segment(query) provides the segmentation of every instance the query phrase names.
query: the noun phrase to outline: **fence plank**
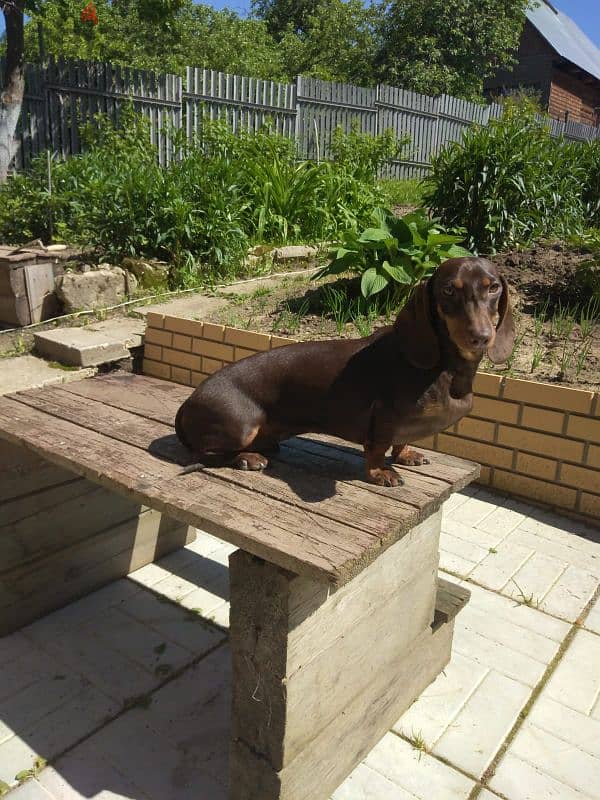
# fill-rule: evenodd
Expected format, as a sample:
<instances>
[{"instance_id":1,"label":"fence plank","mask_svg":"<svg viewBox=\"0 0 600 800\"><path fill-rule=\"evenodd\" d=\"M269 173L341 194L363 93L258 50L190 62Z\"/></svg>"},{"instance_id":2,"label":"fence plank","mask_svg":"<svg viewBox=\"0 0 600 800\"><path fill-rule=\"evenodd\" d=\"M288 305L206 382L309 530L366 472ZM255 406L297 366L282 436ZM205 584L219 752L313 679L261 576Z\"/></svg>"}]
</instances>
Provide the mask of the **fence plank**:
<instances>
[{"instance_id":1,"label":"fence plank","mask_svg":"<svg viewBox=\"0 0 600 800\"><path fill-rule=\"evenodd\" d=\"M129 102L149 120L151 139L158 151L160 164L165 165L175 158L173 132L183 129L187 140L192 142L201 132L203 118L225 118L235 131L257 131L268 121L275 131L296 141L300 158L328 158L331 153L331 139L338 125L347 133L356 125L359 131L373 135L392 129L397 136L409 135L411 142L402 158L387 163L382 174L389 177L423 177L428 173L432 157L450 142L460 141L465 131L473 124L486 125L503 114L499 104L482 105L445 95L431 97L400 88L380 84L375 89L299 76L292 84L221 73L206 69L187 67L185 77L102 63L50 59L46 65L26 64L26 91L17 134L17 150L13 168L18 171L28 167L32 158L48 147L63 157L81 152L83 145L79 136L80 125L91 121L101 112L117 123L124 104ZM600 128L572 121L547 120L551 134L576 143L600 139ZM2 84L2 65L0 61L0 88Z\"/></svg>"}]
</instances>

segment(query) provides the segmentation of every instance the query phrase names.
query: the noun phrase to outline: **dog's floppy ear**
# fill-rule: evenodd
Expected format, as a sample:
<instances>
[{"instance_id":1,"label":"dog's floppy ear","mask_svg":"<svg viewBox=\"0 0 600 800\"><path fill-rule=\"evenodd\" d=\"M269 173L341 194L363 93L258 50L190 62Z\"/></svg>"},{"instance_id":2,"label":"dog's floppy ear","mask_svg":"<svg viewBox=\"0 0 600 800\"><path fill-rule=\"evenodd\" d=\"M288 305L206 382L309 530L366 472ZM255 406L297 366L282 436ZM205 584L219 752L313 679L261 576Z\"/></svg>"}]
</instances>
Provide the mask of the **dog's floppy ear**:
<instances>
[{"instance_id":1,"label":"dog's floppy ear","mask_svg":"<svg viewBox=\"0 0 600 800\"><path fill-rule=\"evenodd\" d=\"M506 280L501 275L500 277L503 290L499 305L499 321L493 343L488 349L488 357L494 363L498 364L506 362L511 354L513 349L515 338L515 330L509 294L509 289Z\"/></svg>"},{"instance_id":2,"label":"dog's floppy ear","mask_svg":"<svg viewBox=\"0 0 600 800\"><path fill-rule=\"evenodd\" d=\"M431 369L439 362L440 356L438 340L432 323L431 312L431 302L428 281L424 281L417 286L408 302L401 311L394 325L394 329L398 336L400 348L408 360L413 366L423 369Z\"/></svg>"}]
</instances>

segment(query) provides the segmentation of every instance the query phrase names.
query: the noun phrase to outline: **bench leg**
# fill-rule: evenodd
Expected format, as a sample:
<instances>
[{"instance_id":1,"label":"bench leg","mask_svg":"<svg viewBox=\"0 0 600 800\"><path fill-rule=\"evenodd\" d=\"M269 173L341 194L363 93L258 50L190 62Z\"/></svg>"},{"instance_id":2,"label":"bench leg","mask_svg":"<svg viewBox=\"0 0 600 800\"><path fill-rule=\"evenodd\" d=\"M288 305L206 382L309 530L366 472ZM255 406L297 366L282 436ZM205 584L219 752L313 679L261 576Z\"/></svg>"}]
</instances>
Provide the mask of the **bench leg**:
<instances>
[{"instance_id":1,"label":"bench leg","mask_svg":"<svg viewBox=\"0 0 600 800\"><path fill-rule=\"evenodd\" d=\"M231 603L231 645L233 664L233 709L229 800L325 800L443 668L450 656L453 624L435 617L440 515L439 511L408 533L349 583L339 588L292 574L239 550L230 557Z\"/></svg>"}]
</instances>

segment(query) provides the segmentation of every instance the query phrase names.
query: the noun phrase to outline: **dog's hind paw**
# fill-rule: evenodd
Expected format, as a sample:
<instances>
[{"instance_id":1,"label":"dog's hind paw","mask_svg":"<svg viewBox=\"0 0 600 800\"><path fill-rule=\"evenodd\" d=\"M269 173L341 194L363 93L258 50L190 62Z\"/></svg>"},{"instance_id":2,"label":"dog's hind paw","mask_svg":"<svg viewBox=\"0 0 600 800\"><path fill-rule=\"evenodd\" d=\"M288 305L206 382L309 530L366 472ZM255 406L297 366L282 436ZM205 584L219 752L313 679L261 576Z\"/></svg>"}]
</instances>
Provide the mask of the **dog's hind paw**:
<instances>
[{"instance_id":1,"label":"dog's hind paw","mask_svg":"<svg viewBox=\"0 0 600 800\"><path fill-rule=\"evenodd\" d=\"M390 468L372 468L367 470L367 480L370 482L380 486L393 487L402 486L404 482L400 475Z\"/></svg>"},{"instance_id":2,"label":"dog's hind paw","mask_svg":"<svg viewBox=\"0 0 600 800\"><path fill-rule=\"evenodd\" d=\"M268 459L259 453L247 452L243 452L238 454L237 454L232 463L232 466L242 470L259 471L265 469L268 465Z\"/></svg>"}]
</instances>

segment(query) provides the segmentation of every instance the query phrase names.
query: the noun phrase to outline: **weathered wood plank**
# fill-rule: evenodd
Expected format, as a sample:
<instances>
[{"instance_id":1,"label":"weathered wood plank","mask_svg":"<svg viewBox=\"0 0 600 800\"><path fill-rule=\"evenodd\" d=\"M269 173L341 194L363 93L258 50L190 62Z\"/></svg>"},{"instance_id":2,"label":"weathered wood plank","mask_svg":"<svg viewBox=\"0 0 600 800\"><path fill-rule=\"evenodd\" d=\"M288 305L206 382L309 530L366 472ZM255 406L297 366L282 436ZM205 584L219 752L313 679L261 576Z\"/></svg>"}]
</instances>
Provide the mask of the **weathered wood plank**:
<instances>
[{"instance_id":1,"label":"weathered wood plank","mask_svg":"<svg viewBox=\"0 0 600 800\"><path fill-rule=\"evenodd\" d=\"M411 641L433 622L441 516L439 512L411 531L411 535L392 546L351 582L336 590L302 577L293 576L239 551L230 557L232 612L231 619L234 665L239 661L240 678L234 690L237 723L247 740L278 769L290 762L318 731L327 725L371 682L374 672L390 660L397 660ZM263 662L258 689L257 676L248 671L247 664ZM293 726L294 719L302 720L302 724Z\"/></svg>"},{"instance_id":2,"label":"weathered wood plank","mask_svg":"<svg viewBox=\"0 0 600 800\"><path fill-rule=\"evenodd\" d=\"M50 555L4 573L0 579L0 636L6 635L50 612L175 550L184 546L195 538L195 531L154 511L148 511L137 518L129 520Z\"/></svg>"},{"instance_id":3,"label":"weathered wood plank","mask_svg":"<svg viewBox=\"0 0 600 800\"><path fill-rule=\"evenodd\" d=\"M288 764L281 770L275 769L264 756L254 750L254 742L239 736L232 741L230 769L231 800L326 800L352 770L367 754L425 688L430 684L449 661L454 623L450 621L433 630L428 628L413 640L400 659L375 672L367 691L360 692L336 719L320 731L315 731L310 743ZM251 661L246 668L253 671L256 678L260 676L255 663Z\"/></svg>"},{"instance_id":4,"label":"weathered wood plank","mask_svg":"<svg viewBox=\"0 0 600 800\"><path fill-rule=\"evenodd\" d=\"M54 464L26 450L17 444L11 444L0 437L0 504L13 499L26 496L44 489L73 481L74 477L72 472L59 468Z\"/></svg>"}]
</instances>

